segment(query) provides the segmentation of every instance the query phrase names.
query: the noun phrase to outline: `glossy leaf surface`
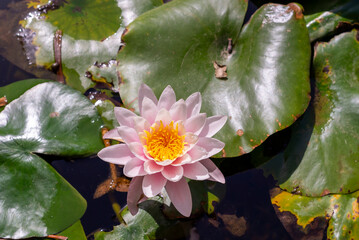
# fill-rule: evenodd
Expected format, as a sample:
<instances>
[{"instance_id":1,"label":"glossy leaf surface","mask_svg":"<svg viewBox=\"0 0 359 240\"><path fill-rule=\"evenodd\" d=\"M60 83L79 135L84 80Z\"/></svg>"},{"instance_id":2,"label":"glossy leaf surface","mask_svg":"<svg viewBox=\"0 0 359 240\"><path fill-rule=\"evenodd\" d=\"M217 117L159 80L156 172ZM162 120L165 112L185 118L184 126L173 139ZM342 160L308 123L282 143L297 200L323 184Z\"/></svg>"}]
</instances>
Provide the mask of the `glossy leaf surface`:
<instances>
[{"instance_id":1,"label":"glossy leaf surface","mask_svg":"<svg viewBox=\"0 0 359 240\"><path fill-rule=\"evenodd\" d=\"M273 205L279 218L284 226L294 239L322 239L326 235L327 239L339 240L352 239L359 239L359 208L358 201L359 193L331 195L323 197L317 198L308 197L296 195L283 191L271 199Z\"/></svg>"},{"instance_id":2,"label":"glossy leaf surface","mask_svg":"<svg viewBox=\"0 0 359 240\"><path fill-rule=\"evenodd\" d=\"M332 10L323 12L315 13L311 15L305 17L311 41L314 41L321 38L330 36L338 32L347 30L349 28L353 28L353 24L359 21L359 6L356 0L353 0L349 2Z\"/></svg>"},{"instance_id":3,"label":"glossy leaf surface","mask_svg":"<svg viewBox=\"0 0 359 240\"><path fill-rule=\"evenodd\" d=\"M86 202L77 191L46 162L34 153L67 156L79 156L88 155L96 152L103 147L99 130L102 123L93 105L83 96L79 92L58 83L49 82L39 84L27 91L17 99L8 104L0 114L0 170L0 210L1 214L0 221L0 237L7 238L22 238L54 234L67 228L82 216L86 208Z\"/></svg>"},{"instance_id":4,"label":"glossy leaf surface","mask_svg":"<svg viewBox=\"0 0 359 240\"><path fill-rule=\"evenodd\" d=\"M152 88L158 96L167 85L173 86L178 98L186 98L195 91L202 92L203 102L201 111L206 112L208 116L215 115L227 115L229 118L226 125L215 137L226 143L225 152L227 157L236 156L251 151L271 134L292 124L297 116L302 114L307 107L310 97L309 74L310 48L307 30L300 8L294 4L286 6L272 4L264 6L255 13L248 24L240 31L247 6L247 1L208 1L182 0L168 3L142 15L129 25L123 39L126 45L120 51L118 57L119 64L118 69L121 78L120 93L126 107L138 110L136 103L138 88L143 81ZM223 68L227 67L227 77L215 76L215 68Z\"/></svg>"},{"instance_id":5,"label":"glossy leaf surface","mask_svg":"<svg viewBox=\"0 0 359 240\"><path fill-rule=\"evenodd\" d=\"M359 55L358 31L354 30L337 36L328 43L320 43L316 48L313 61L316 81L315 96L311 105L305 114L293 127L290 140L286 150L264 165L264 169L273 174L279 182L281 188L306 195L319 196L331 193L350 193L359 189L359 180L357 172L359 171L359 82L359 60L357 56Z\"/></svg>"}]
</instances>

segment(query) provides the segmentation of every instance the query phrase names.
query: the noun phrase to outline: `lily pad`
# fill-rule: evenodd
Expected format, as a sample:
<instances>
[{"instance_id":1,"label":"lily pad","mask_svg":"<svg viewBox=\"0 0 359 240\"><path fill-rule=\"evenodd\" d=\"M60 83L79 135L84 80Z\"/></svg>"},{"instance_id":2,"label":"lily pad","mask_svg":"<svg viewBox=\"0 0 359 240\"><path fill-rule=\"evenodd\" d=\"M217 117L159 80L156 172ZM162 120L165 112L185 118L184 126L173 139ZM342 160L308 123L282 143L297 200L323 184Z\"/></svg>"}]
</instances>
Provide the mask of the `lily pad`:
<instances>
[{"instance_id":1,"label":"lily pad","mask_svg":"<svg viewBox=\"0 0 359 240\"><path fill-rule=\"evenodd\" d=\"M61 232L56 234L56 236L67 237L67 240L87 240L85 233L82 226L81 221L78 221L65 230ZM50 238L46 237L48 238L31 238L31 240L53 240L56 238Z\"/></svg>"},{"instance_id":2,"label":"lily pad","mask_svg":"<svg viewBox=\"0 0 359 240\"><path fill-rule=\"evenodd\" d=\"M163 214L161 210L161 206L163 205L163 200L159 197L155 197L140 204L138 213L133 217L126 207L121 213L127 225L123 225L115 226L113 231L109 232L99 232L95 234L95 240L105 240L138 239L161 239L168 235L168 232L172 231L174 233L179 237L182 235L184 237L186 227L188 231L190 227L190 221L171 220L166 218Z\"/></svg>"},{"instance_id":3,"label":"lily pad","mask_svg":"<svg viewBox=\"0 0 359 240\"><path fill-rule=\"evenodd\" d=\"M117 32L121 24L121 10L117 5L117 0L72 0L70 1L63 1L59 8L48 12L46 15L47 21L57 28L61 30L66 34L76 39L92 40L96 40L98 41L103 40Z\"/></svg>"},{"instance_id":4,"label":"lily pad","mask_svg":"<svg viewBox=\"0 0 359 240\"><path fill-rule=\"evenodd\" d=\"M359 191L351 194L339 194L316 198L301 196L293 194L283 191L271 199L273 205L280 220L290 235L295 239L323 239L324 235L328 239L344 240L349 239L359 239L359 207L358 203Z\"/></svg>"},{"instance_id":5,"label":"lily pad","mask_svg":"<svg viewBox=\"0 0 359 240\"><path fill-rule=\"evenodd\" d=\"M67 86L52 82L47 82L39 84L27 91L17 99L8 104L0 114L0 178L0 237L15 239L33 237L42 237L62 231L78 220L83 214L86 208L86 202L79 193L46 162L35 153L65 156L81 156L93 154L103 147L100 134L101 120L94 107L87 99L78 92Z\"/></svg>"},{"instance_id":6,"label":"lily pad","mask_svg":"<svg viewBox=\"0 0 359 240\"><path fill-rule=\"evenodd\" d=\"M307 24L311 42L321 38L330 36L341 31L345 31L349 28L354 28L354 23L358 23L359 19L359 6L356 0L351 1L335 8L335 9L328 11L316 13L305 17Z\"/></svg>"},{"instance_id":7,"label":"lily pad","mask_svg":"<svg viewBox=\"0 0 359 240\"><path fill-rule=\"evenodd\" d=\"M56 10L50 10L46 13L39 11L32 12L28 16L21 24L23 28L19 33L25 45L26 54L31 63L51 69L52 69L55 62L54 51L54 35L57 30L62 30L61 55L63 73L67 84L80 91L84 92L88 89L95 86L95 82L88 78L86 73L91 66L96 62L105 63L116 58L118 50L122 44L120 37L124 29L124 23L121 22L120 16L128 23L138 16L141 12L147 11L159 5L158 1L154 1L137 0L136 2L129 0L101 0L97 1L89 0L84 1L80 0L73 1L65 1L58 5ZM106 79L106 81L112 83L118 92L118 81L115 69L109 68L109 73L106 75L116 79ZM124 8L123 12L118 6ZM55 3L48 2L50 5Z\"/></svg>"},{"instance_id":8,"label":"lily pad","mask_svg":"<svg viewBox=\"0 0 359 240\"><path fill-rule=\"evenodd\" d=\"M238 156L251 151L265 140L270 135L292 124L307 108L310 97L309 71L310 55L310 47L308 34L300 7L294 4L286 6L274 4L265 5L254 14L248 24L241 30L247 7L247 1L243 0L232 1L226 0L220 2L213 0L175 0L141 15L128 26L123 38L125 45L118 54L120 83L120 95L126 107L138 109L136 102L139 85L144 82L152 88L158 97L166 86L171 84L178 98L186 98L194 92L198 91L202 93L203 102L202 111L209 115L227 115L229 119L223 129L215 137L226 143L225 152L226 157Z\"/></svg>"},{"instance_id":9,"label":"lily pad","mask_svg":"<svg viewBox=\"0 0 359 240\"><path fill-rule=\"evenodd\" d=\"M350 193L359 189L359 178L357 173L359 169L359 69L359 53L358 30L338 35L328 43L319 43L315 50L313 65L315 73L315 95L310 107L300 120L293 126L290 140L288 146L283 152L267 163L263 167L267 172L273 174L282 188L290 192L294 191L303 195L318 196L334 193Z\"/></svg>"},{"instance_id":10,"label":"lily pad","mask_svg":"<svg viewBox=\"0 0 359 240\"><path fill-rule=\"evenodd\" d=\"M37 84L49 81L50 80L38 79L29 79L27 80L19 81L0 88L0 97L4 97L5 96L7 100L7 104L8 104L15 99L22 95L23 93ZM0 113L4 108L5 106L1 107L0 108Z\"/></svg>"}]
</instances>

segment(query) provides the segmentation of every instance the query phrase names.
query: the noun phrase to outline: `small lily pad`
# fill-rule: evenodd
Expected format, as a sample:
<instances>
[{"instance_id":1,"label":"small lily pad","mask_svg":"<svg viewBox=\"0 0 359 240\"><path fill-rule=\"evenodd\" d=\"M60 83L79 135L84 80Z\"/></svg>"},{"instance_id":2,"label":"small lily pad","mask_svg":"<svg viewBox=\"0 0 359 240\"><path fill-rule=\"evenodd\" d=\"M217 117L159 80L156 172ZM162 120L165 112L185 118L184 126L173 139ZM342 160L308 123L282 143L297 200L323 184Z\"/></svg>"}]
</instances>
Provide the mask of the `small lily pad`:
<instances>
[{"instance_id":1,"label":"small lily pad","mask_svg":"<svg viewBox=\"0 0 359 240\"><path fill-rule=\"evenodd\" d=\"M354 27L354 23L359 23L359 6L356 0L352 0L352 1L337 7L333 10L315 13L311 15L305 16L305 18L309 32L311 42L324 37L328 37L341 31L347 31L349 27L349 29Z\"/></svg>"},{"instance_id":2,"label":"small lily pad","mask_svg":"<svg viewBox=\"0 0 359 240\"><path fill-rule=\"evenodd\" d=\"M297 195L283 191L271 199L273 205L280 220L290 235L295 239L323 239L324 235L328 239L334 240L357 239L359 238L359 207L358 203L359 191L351 194L339 194L316 198Z\"/></svg>"}]
</instances>

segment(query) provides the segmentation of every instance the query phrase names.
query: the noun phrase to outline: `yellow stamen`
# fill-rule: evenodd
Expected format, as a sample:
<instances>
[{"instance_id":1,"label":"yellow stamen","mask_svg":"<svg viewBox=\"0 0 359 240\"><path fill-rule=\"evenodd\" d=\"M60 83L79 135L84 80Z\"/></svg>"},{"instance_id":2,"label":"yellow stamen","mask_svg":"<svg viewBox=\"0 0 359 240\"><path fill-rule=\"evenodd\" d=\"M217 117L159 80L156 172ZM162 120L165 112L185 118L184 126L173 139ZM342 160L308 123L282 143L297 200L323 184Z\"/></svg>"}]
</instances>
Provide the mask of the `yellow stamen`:
<instances>
[{"instance_id":1,"label":"yellow stamen","mask_svg":"<svg viewBox=\"0 0 359 240\"><path fill-rule=\"evenodd\" d=\"M145 141L144 148L147 150L148 154L152 157L157 161L174 160L182 154L184 147L185 143L185 135L179 135L178 126L177 123L175 129L173 121L168 125L164 126L162 121L160 121L160 125L154 124L151 128L150 132L144 131L147 135L143 137Z\"/></svg>"}]
</instances>

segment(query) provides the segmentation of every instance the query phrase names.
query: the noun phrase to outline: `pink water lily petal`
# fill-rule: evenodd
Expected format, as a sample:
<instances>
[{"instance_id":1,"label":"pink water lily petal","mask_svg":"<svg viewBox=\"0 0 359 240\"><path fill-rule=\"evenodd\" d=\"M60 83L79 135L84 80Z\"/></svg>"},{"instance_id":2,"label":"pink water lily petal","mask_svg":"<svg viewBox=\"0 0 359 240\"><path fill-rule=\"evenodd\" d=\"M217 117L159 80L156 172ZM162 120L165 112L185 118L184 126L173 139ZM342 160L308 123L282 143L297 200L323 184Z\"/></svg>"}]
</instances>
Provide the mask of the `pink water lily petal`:
<instances>
[{"instance_id":1,"label":"pink water lily petal","mask_svg":"<svg viewBox=\"0 0 359 240\"><path fill-rule=\"evenodd\" d=\"M188 131L185 135L185 142L190 145L192 144L196 144L198 142L199 138L198 136L193 133L189 132Z\"/></svg>"},{"instance_id":2,"label":"pink water lily petal","mask_svg":"<svg viewBox=\"0 0 359 240\"><path fill-rule=\"evenodd\" d=\"M194 93L187 98L185 102L186 102L187 108L187 118L194 116L200 113L201 104L202 102L201 95L199 92L195 92L197 93Z\"/></svg>"},{"instance_id":3,"label":"pink water lily petal","mask_svg":"<svg viewBox=\"0 0 359 240\"><path fill-rule=\"evenodd\" d=\"M127 205L130 212L133 215L137 214L138 210L138 206L137 205L140 200L143 193L142 188L143 175L138 177L135 177L131 180L128 191L127 198Z\"/></svg>"},{"instance_id":4,"label":"pink water lily petal","mask_svg":"<svg viewBox=\"0 0 359 240\"><path fill-rule=\"evenodd\" d=\"M167 110L170 110L171 106L176 102L176 98L175 93L171 86L168 85L164 90L161 95L158 102L158 110L159 110L163 108Z\"/></svg>"},{"instance_id":5,"label":"pink water lily petal","mask_svg":"<svg viewBox=\"0 0 359 240\"><path fill-rule=\"evenodd\" d=\"M168 181L165 187L166 190L170 199L174 206L183 216L188 217L190 216L192 209L192 199L190 189L187 182L184 177L182 179L177 182L174 182Z\"/></svg>"},{"instance_id":6,"label":"pink water lily petal","mask_svg":"<svg viewBox=\"0 0 359 240\"><path fill-rule=\"evenodd\" d=\"M156 165L157 164L161 166L166 166L172 164L173 160L168 159L166 160L160 161L156 161Z\"/></svg>"},{"instance_id":7,"label":"pink water lily petal","mask_svg":"<svg viewBox=\"0 0 359 240\"><path fill-rule=\"evenodd\" d=\"M164 186L166 185L167 179L163 177L161 173L157 173L150 175L146 175L143 180L142 187L143 193L148 197L152 197L160 193Z\"/></svg>"},{"instance_id":8,"label":"pink water lily petal","mask_svg":"<svg viewBox=\"0 0 359 240\"><path fill-rule=\"evenodd\" d=\"M145 97L142 102L142 108L141 113L142 117L146 119L151 125L154 123L157 113L157 107L153 102L153 101L146 97Z\"/></svg>"},{"instance_id":9,"label":"pink water lily petal","mask_svg":"<svg viewBox=\"0 0 359 240\"><path fill-rule=\"evenodd\" d=\"M128 177L133 177L146 175L147 174L145 170L144 169L144 161L141 160L137 158L132 158L125 166L123 170L124 174Z\"/></svg>"},{"instance_id":10,"label":"pink water lily petal","mask_svg":"<svg viewBox=\"0 0 359 240\"><path fill-rule=\"evenodd\" d=\"M123 126L133 127L133 117L137 116L136 114L129 110L125 108L119 107L115 107L114 109L114 113L117 120L120 125Z\"/></svg>"},{"instance_id":11,"label":"pink water lily petal","mask_svg":"<svg viewBox=\"0 0 359 240\"><path fill-rule=\"evenodd\" d=\"M159 110L155 119L156 123L158 122L158 125L161 120L165 126L170 124L172 120L172 119L169 113L166 109L162 108L163 109Z\"/></svg>"},{"instance_id":12,"label":"pink water lily petal","mask_svg":"<svg viewBox=\"0 0 359 240\"><path fill-rule=\"evenodd\" d=\"M176 121L183 120L187 119L187 114L186 105L183 99L182 99L173 104L169 111L170 114L173 121L176 122Z\"/></svg>"},{"instance_id":13,"label":"pink water lily petal","mask_svg":"<svg viewBox=\"0 0 359 240\"><path fill-rule=\"evenodd\" d=\"M211 137L215 134L223 127L227 120L227 116L213 116L206 119L206 122L202 130L199 135L201 137Z\"/></svg>"},{"instance_id":14,"label":"pink water lily petal","mask_svg":"<svg viewBox=\"0 0 359 240\"><path fill-rule=\"evenodd\" d=\"M122 138L120 138L117 128L116 128L114 129L113 129L107 132L103 135L103 139L113 139L121 142L123 141Z\"/></svg>"},{"instance_id":15,"label":"pink water lily petal","mask_svg":"<svg viewBox=\"0 0 359 240\"><path fill-rule=\"evenodd\" d=\"M129 150L133 153L132 154L141 160L143 160L144 161L148 159L144 153L142 144L137 142L133 142L129 144L128 145Z\"/></svg>"},{"instance_id":16,"label":"pink water lily petal","mask_svg":"<svg viewBox=\"0 0 359 240\"><path fill-rule=\"evenodd\" d=\"M121 126L117 128L117 130L121 139L127 144L129 144L133 142L140 142L139 136L135 130L135 129L124 126Z\"/></svg>"},{"instance_id":17,"label":"pink water lily petal","mask_svg":"<svg viewBox=\"0 0 359 240\"><path fill-rule=\"evenodd\" d=\"M144 131L144 130L149 131L150 129L150 125L148 121L144 118L139 116L137 116L133 118L134 125L134 129L135 129L137 133L140 133Z\"/></svg>"},{"instance_id":18,"label":"pink water lily petal","mask_svg":"<svg viewBox=\"0 0 359 240\"><path fill-rule=\"evenodd\" d=\"M142 83L139 89L139 94L138 101L140 114L142 115L142 103L145 97L146 97L152 101L156 106L158 102L158 101L151 88L150 88L145 84Z\"/></svg>"},{"instance_id":19,"label":"pink water lily petal","mask_svg":"<svg viewBox=\"0 0 359 240\"><path fill-rule=\"evenodd\" d=\"M206 114L204 113L200 113L200 114L193 116L189 118L185 121L184 126L186 130L186 132L191 132L197 135L201 132L202 128L203 128L206 121Z\"/></svg>"},{"instance_id":20,"label":"pink water lily petal","mask_svg":"<svg viewBox=\"0 0 359 240\"><path fill-rule=\"evenodd\" d=\"M179 121L174 121L174 126L178 126L178 134L181 135L185 135L186 131L184 127L183 121L181 120L177 120Z\"/></svg>"},{"instance_id":21,"label":"pink water lily petal","mask_svg":"<svg viewBox=\"0 0 359 240\"><path fill-rule=\"evenodd\" d=\"M98 154L98 157L105 161L116 164L123 165L127 164L134 156L126 144L117 144L102 149Z\"/></svg>"},{"instance_id":22,"label":"pink water lily petal","mask_svg":"<svg viewBox=\"0 0 359 240\"><path fill-rule=\"evenodd\" d=\"M200 146L196 145L191 149L191 150L186 153L191 157L192 160L191 161L192 163L203 159L208 158L208 151L204 148Z\"/></svg>"},{"instance_id":23,"label":"pink water lily petal","mask_svg":"<svg viewBox=\"0 0 359 240\"><path fill-rule=\"evenodd\" d=\"M207 168L203 166L200 162L196 162L191 164L186 164L182 166L184 171L183 175L188 178L190 179L197 180L204 180L210 178Z\"/></svg>"},{"instance_id":24,"label":"pink water lily petal","mask_svg":"<svg viewBox=\"0 0 359 240\"><path fill-rule=\"evenodd\" d=\"M162 173L163 176L170 181L175 182L179 181L183 176L183 167L181 166L177 166L167 165L169 166L165 166L161 173Z\"/></svg>"},{"instance_id":25,"label":"pink water lily petal","mask_svg":"<svg viewBox=\"0 0 359 240\"><path fill-rule=\"evenodd\" d=\"M222 150L224 148L225 144L217 139L204 137L200 137L197 143L197 146L199 146L205 149L208 153L208 157L212 156L216 154Z\"/></svg>"},{"instance_id":26,"label":"pink water lily petal","mask_svg":"<svg viewBox=\"0 0 359 240\"><path fill-rule=\"evenodd\" d=\"M208 171L210 176L209 180L215 181L219 182L223 184L225 183L225 179L222 173L214 163L209 159L205 159L200 162L203 166L207 168Z\"/></svg>"},{"instance_id":27,"label":"pink water lily petal","mask_svg":"<svg viewBox=\"0 0 359 240\"><path fill-rule=\"evenodd\" d=\"M164 167L155 163L155 161L151 160L147 160L149 161L145 161L144 165L144 169L148 174L152 174L162 171Z\"/></svg>"},{"instance_id":28,"label":"pink water lily petal","mask_svg":"<svg viewBox=\"0 0 359 240\"><path fill-rule=\"evenodd\" d=\"M173 161L171 165L176 166L178 166L189 163L193 160L192 159L189 154L184 154L183 156L179 157L174 161Z\"/></svg>"}]
</instances>

